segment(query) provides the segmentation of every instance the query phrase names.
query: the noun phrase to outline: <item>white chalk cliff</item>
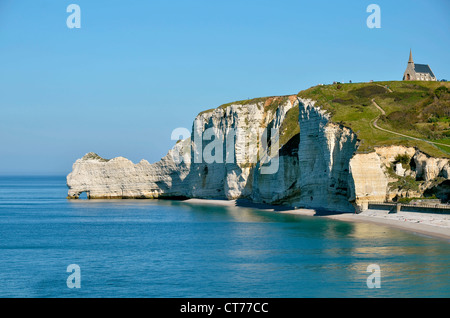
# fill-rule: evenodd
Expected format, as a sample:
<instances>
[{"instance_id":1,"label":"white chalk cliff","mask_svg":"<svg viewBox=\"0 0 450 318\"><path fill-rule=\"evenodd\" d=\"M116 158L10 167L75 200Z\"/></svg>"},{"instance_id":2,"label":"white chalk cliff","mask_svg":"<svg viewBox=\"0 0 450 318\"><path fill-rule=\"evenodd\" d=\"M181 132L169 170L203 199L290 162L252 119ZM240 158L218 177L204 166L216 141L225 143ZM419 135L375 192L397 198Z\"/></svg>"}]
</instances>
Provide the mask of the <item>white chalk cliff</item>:
<instances>
[{"instance_id":1,"label":"white chalk cliff","mask_svg":"<svg viewBox=\"0 0 450 318\"><path fill-rule=\"evenodd\" d=\"M330 121L330 116L312 101L289 96L254 101L246 104L234 103L201 113L194 120L191 137L177 143L164 158L153 164L143 160L136 164L122 157L106 160L93 153L89 153L74 163L72 172L67 176L68 198L76 199L85 191L90 199L157 198L196 198L247 199L253 202L315 208L344 212L353 212L366 202L391 200L401 197L415 197L420 196L450 179L450 164L448 159L430 157L414 148L400 146L380 147L369 153L358 153L358 136L350 129ZM281 146L277 148L278 136L271 134L272 129L280 129L289 111L298 109L298 122L301 132L293 136ZM257 138L262 130L270 134L268 153L263 152L263 143ZM398 163L399 156L407 157L409 162ZM204 153L212 155L203 158ZM215 137L208 136L211 131Z\"/></svg>"}]
</instances>

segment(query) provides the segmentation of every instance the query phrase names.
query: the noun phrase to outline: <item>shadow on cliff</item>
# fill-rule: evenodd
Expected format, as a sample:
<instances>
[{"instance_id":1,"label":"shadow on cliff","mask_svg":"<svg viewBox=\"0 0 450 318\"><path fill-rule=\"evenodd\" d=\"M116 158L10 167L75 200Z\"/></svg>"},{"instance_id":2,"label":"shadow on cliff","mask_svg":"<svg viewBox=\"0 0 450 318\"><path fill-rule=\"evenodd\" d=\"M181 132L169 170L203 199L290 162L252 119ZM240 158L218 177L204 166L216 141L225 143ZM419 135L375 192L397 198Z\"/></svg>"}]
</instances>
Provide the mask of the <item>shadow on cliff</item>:
<instances>
[{"instance_id":1,"label":"shadow on cliff","mask_svg":"<svg viewBox=\"0 0 450 318\"><path fill-rule=\"evenodd\" d=\"M315 216L326 216L342 214L355 214L352 212L347 212L337 211L333 211L322 209L314 209L316 212Z\"/></svg>"},{"instance_id":2,"label":"shadow on cliff","mask_svg":"<svg viewBox=\"0 0 450 318\"><path fill-rule=\"evenodd\" d=\"M290 206L273 205L261 203L255 203L249 200L245 199L239 199L235 201L235 206L238 207L255 208L265 210L263 209L268 209L276 211L286 211L293 210L294 208Z\"/></svg>"}]
</instances>

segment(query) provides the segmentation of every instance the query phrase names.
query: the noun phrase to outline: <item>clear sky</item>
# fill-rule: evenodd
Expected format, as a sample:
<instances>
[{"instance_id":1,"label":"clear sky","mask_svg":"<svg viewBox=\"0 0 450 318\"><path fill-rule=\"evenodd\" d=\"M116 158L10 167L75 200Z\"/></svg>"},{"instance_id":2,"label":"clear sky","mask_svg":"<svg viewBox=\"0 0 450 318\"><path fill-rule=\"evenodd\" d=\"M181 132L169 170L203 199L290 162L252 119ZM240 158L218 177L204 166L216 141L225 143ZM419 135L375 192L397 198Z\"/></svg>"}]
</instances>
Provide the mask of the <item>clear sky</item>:
<instances>
[{"instance_id":1,"label":"clear sky","mask_svg":"<svg viewBox=\"0 0 450 318\"><path fill-rule=\"evenodd\" d=\"M65 175L71 171L72 163L86 153L93 151L106 158L124 156L135 162L145 159L153 163L168 152L174 143L170 138L171 131L179 126L190 129L196 113L232 101L265 96L293 94L320 83L379 80L401 80L412 47L415 62L430 65L438 79L450 79L449 53L450 49L450 0L411 1L399 0L378 1L264 0L165 0L161 1L75 0L0 0L0 175L29 174ZM381 29L369 29L366 24L367 16L366 8L373 2L381 7ZM66 7L73 2L81 7L81 29L68 29Z\"/></svg>"}]
</instances>

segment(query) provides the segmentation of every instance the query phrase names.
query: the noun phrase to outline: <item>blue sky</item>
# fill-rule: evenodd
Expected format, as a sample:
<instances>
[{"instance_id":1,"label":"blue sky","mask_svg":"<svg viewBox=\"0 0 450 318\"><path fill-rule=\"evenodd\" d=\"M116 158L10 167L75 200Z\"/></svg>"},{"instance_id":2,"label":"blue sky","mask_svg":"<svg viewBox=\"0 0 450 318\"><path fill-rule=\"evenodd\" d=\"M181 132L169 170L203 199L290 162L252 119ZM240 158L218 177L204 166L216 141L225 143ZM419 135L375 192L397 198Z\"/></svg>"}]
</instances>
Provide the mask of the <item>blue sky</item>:
<instances>
[{"instance_id":1,"label":"blue sky","mask_svg":"<svg viewBox=\"0 0 450 318\"><path fill-rule=\"evenodd\" d=\"M449 53L450 49L450 2L445 0L417 1L374 1L228 0L139 1L61 0L0 0L0 175L28 174L35 175L43 174L64 175L70 172L72 163L90 150L106 158L124 156L135 162L145 159L154 162L167 153L174 143L169 137L173 129L179 127L190 128L196 113L232 101L265 96L293 94L316 84L337 81L401 80L412 47L415 62L429 64L438 78L450 79ZM72 2L81 7L81 29L70 29L66 27L67 7ZM366 7L373 2L381 7L381 29L368 29Z\"/></svg>"}]
</instances>

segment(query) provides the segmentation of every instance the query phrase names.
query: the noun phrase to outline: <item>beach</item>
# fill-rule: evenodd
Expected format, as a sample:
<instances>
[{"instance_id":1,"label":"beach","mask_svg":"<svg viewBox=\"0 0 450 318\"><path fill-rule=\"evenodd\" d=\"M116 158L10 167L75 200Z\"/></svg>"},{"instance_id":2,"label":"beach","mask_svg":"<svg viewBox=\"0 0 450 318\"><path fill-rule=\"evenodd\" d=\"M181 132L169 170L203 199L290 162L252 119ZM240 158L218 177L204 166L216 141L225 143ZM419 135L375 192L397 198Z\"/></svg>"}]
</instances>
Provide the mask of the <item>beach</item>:
<instances>
[{"instance_id":1,"label":"beach","mask_svg":"<svg viewBox=\"0 0 450 318\"><path fill-rule=\"evenodd\" d=\"M389 214L387 210L367 210L360 214L348 213L327 213L319 212L313 209L297 209L286 207L259 204L244 200L219 200L197 199L187 199L184 203L193 204L232 207L244 207L279 213L284 213L315 217L323 217L348 222L362 222L386 226L415 233L420 235L424 235L447 240L450 240L450 215L446 214L425 213L415 212L401 212Z\"/></svg>"}]
</instances>

